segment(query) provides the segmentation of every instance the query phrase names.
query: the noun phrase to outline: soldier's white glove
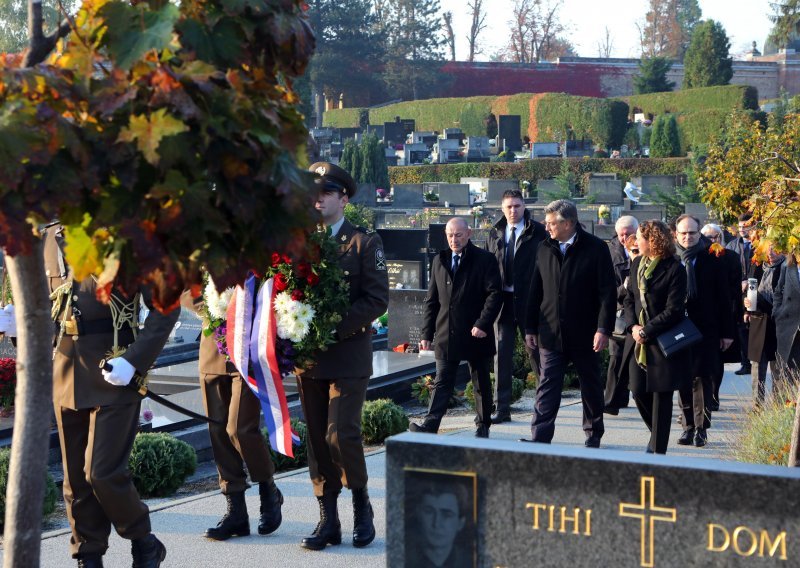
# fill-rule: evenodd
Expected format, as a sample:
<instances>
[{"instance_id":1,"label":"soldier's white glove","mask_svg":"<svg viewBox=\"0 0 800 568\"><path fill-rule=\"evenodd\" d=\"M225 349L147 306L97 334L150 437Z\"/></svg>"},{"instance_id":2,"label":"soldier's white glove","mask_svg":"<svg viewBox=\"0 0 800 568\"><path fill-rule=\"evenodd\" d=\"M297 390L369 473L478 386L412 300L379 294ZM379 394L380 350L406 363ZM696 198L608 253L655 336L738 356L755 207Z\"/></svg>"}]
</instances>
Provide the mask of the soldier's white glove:
<instances>
[{"instance_id":1,"label":"soldier's white glove","mask_svg":"<svg viewBox=\"0 0 800 568\"><path fill-rule=\"evenodd\" d=\"M120 357L107 360L107 365L111 366L113 370L109 371L103 370L102 373L106 381L111 384L117 386L127 386L131 381L135 373L135 369L128 361L121 357Z\"/></svg>"},{"instance_id":2,"label":"soldier's white glove","mask_svg":"<svg viewBox=\"0 0 800 568\"><path fill-rule=\"evenodd\" d=\"M15 317L15 309L13 304L8 304L4 309L0 310L0 333L4 333L10 337L16 337L17 333Z\"/></svg>"}]
</instances>

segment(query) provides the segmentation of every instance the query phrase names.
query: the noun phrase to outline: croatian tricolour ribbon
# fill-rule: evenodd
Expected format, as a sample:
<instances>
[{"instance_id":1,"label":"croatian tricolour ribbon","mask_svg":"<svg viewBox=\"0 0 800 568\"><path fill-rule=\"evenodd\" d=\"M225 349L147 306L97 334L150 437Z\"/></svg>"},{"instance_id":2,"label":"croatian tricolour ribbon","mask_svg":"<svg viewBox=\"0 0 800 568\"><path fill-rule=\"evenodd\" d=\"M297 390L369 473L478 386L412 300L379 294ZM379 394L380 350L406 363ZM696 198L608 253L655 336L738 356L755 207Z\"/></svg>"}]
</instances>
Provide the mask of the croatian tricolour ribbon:
<instances>
[{"instance_id":1,"label":"croatian tricolour ribbon","mask_svg":"<svg viewBox=\"0 0 800 568\"><path fill-rule=\"evenodd\" d=\"M293 458L292 443L299 444L300 438L291 431L289 414L275 350L277 335L277 326L273 306L275 292L272 278L266 281L256 295L257 278L251 274L242 286L237 286L228 307L226 340L230 359L260 403L269 435L271 448L283 454Z\"/></svg>"},{"instance_id":2,"label":"croatian tricolour ribbon","mask_svg":"<svg viewBox=\"0 0 800 568\"><path fill-rule=\"evenodd\" d=\"M291 431L289 413L276 354L277 326L273 304L276 292L274 288L274 279L270 278L262 286L256 298L256 311L250 346L250 357L253 368L253 376L248 377L248 384L260 400L272 449L293 458L292 443L300 444L299 437Z\"/></svg>"}]
</instances>

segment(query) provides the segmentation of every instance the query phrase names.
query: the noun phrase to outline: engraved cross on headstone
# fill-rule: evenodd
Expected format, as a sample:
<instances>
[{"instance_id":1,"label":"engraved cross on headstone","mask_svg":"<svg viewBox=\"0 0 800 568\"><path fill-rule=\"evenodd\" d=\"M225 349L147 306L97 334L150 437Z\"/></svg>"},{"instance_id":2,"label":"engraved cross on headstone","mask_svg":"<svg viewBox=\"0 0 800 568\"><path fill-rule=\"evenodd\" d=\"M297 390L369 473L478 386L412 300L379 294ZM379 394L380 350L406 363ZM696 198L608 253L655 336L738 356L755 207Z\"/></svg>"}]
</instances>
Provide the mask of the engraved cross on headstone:
<instances>
[{"instance_id":1,"label":"engraved cross on headstone","mask_svg":"<svg viewBox=\"0 0 800 568\"><path fill-rule=\"evenodd\" d=\"M663 521L675 523L677 516L676 509L655 506L655 482L654 477L642 477L640 485L640 503L619 503L619 512L620 516L640 519L641 528L640 532L641 546L641 557L640 562L642 567L650 568L654 567L654 521Z\"/></svg>"}]
</instances>

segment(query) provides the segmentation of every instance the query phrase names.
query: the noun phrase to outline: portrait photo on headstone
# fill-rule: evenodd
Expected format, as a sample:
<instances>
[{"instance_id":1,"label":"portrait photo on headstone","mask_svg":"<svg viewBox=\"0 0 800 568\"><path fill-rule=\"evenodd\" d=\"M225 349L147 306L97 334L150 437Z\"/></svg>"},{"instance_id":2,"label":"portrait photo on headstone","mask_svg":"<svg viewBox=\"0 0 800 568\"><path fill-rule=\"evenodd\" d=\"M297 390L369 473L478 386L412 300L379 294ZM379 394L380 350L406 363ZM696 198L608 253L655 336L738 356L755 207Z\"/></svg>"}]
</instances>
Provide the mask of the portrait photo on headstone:
<instances>
[{"instance_id":1,"label":"portrait photo on headstone","mask_svg":"<svg viewBox=\"0 0 800 568\"><path fill-rule=\"evenodd\" d=\"M477 475L470 472L458 473L407 468L404 473L405 481L405 566L418 568L422 566L442 568L477 566L476 545L477 501Z\"/></svg>"}]
</instances>

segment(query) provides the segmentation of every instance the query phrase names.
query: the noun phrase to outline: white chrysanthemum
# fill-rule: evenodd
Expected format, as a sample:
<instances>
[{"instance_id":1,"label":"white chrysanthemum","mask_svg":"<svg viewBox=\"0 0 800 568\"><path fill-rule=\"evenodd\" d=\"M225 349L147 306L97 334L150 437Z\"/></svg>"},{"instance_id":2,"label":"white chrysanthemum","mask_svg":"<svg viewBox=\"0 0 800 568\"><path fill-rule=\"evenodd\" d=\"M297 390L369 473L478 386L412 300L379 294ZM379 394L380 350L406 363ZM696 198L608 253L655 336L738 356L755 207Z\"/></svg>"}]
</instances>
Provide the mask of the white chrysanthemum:
<instances>
[{"instance_id":1,"label":"white chrysanthemum","mask_svg":"<svg viewBox=\"0 0 800 568\"><path fill-rule=\"evenodd\" d=\"M298 320L307 324L311 322L315 316L315 312L314 308L307 304L297 301L295 307L295 316Z\"/></svg>"},{"instance_id":2,"label":"white chrysanthemum","mask_svg":"<svg viewBox=\"0 0 800 568\"><path fill-rule=\"evenodd\" d=\"M222 294L218 293L215 285L209 275L207 284L204 291L204 298L210 316L215 319L225 319L228 307L234 292L234 288L229 288L222 292Z\"/></svg>"},{"instance_id":3,"label":"white chrysanthemum","mask_svg":"<svg viewBox=\"0 0 800 568\"><path fill-rule=\"evenodd\" d=\"M284 291L277 294L275 297L273 305L274 309L277 314L284 314L289 313L292 307L293 301L289 293Z\"/></svg>"}]
</instances>

